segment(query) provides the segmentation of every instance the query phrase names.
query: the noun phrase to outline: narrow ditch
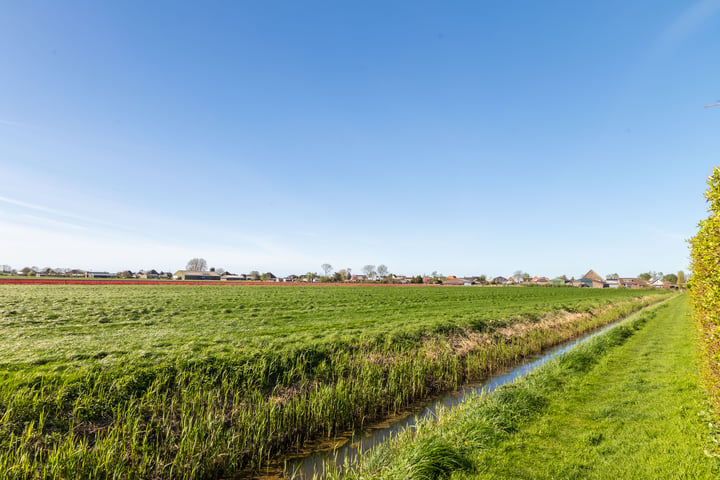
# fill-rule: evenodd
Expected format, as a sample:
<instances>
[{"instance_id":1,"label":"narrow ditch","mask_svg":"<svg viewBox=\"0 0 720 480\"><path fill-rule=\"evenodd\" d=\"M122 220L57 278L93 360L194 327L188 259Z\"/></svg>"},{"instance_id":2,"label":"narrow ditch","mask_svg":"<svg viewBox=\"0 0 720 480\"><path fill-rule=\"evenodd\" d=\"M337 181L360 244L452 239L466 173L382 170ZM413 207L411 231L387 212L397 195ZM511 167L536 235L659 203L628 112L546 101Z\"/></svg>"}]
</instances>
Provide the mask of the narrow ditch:
<instances>
[{"instance_id":1,"label":"narrow ditch","mask_svg":"<svg viewBox=\"0 0 720 480\"><path fill-rule=\"evenodd\" d=\"M538 367L578 345L604 333L634 315L650 307L668 300L664 299L636 312L549 348L538 354L529 356L519 363L500 370L481 381L467 383L460 388L428 399L411 406L405 411L395 416L362 429L309 445L301 452L285 457L283 464L269 464L260 472L253 477L258 480L274 480L285 479L308 480L314 477L325 478L323 471L329 466L337 470L363 452L370 450L388 440L402 430L412 427L421 420L435 417L440 408L452 408L462 403L468 397L491 392L526 375Z\"/></svg>"}]
</instances>

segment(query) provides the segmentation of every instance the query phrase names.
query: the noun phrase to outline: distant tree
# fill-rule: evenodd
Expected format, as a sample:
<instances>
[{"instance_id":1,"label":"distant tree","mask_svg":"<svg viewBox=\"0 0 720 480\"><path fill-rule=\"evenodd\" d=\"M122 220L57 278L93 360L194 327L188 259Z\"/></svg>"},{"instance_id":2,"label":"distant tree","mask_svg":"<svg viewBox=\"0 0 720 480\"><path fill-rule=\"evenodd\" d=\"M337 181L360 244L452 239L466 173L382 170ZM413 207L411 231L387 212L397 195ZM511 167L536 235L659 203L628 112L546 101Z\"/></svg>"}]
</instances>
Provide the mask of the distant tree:
<instances>
[{"instance_id":1,"label":"distant tree","mask_svg":"<svg viewBox=\"0 0 720 480\"><path fill-rule=\"evenodd\" d=\"M388 272L388 268L386 265L382 264L379 264L377 268L377 272L380 278L384 278L387 276Z\"/></svg>"},{"instance_id":2,"label":"distant tree","mask_svg":"<svg viewBox=\"0 0 720 480\"><path fill-rule=\"evenodd\" d=\"M116 275L120 278L133 278L134 276L133 272L129 270L125 270L125 271L120 272Z\"/></svg>"},{"instance_id":3,"label":"distant tree","mask_svg":"<svg viewBox=\"0 0 720 480\"><path fill-rule=\"evenodd\" d=\"M526 282L530 280L530 274L526 273L523 273L522 278L523 282Z\"/></svg>"},{"instance_id":4,"label":"distant tree","mask_svg":"<svg viewBox=\"0 0 720 480\"><path fill-rule=\"evenodd\" d=\"M266 281L270 280L271 277L270 277L269 273L265 272L267 273L263 273L260 278L262 281Z\"/></svg>"},{"instance_id":5,"label":"distant tree","mask_svg":"<svg viewBox=\"0 0 720 480\"><path fill-rule=\"evenodd\" d=\"M518 270L513 273L512 277L516 282L520 282L526 274L520 270Z\"/></svg>"},{"instance_id":6,"label":"distant tree","mask_svg":"<svg viewBox=\"0 0 720 480\"><path fill-rule=\"evenodd\" d=\"M421 275L418 275L411 278L410 283L415 284L421 284L423 283L423 279Z\"/></svg>"},{"instance_id":7,"label":"distant tree","mask_svg":"<svg viewBox=\"0 0 720 480\"><path fill-rule=\"evenodd\" d=\"M207 261L203 258L196 258L189 260L186 266L186 270L193 271L207 271Z\"/></svg>"},{"instance_id":8,"label":"distant tree","mask_svg":"<svg viewBox=\"0 0 720 480\"><path fill-rule=\"evenodd\" d=\"M678 272L677 277L677 283L680 287L681 286L685 285L686 281L685 278L685 274L682 270Z\"/></svg>"},{"instance_id":9,"label":"distant tree","mask_svg":"<svg viewBox=\"0 0 720 480\"><path fill-rule=\"evenodd\" d=\"M352 278L352 269L350 268L346 268L346 280L351 280Z\"/></svg>"},{"instance_id":10,"label":"distant tree","mask_svg":"<svg viewBox=\"0 0 720 480\"><path fill-rule=\"evenodd\" d=\"M342 282L344 279L344 274L342 270L341 270L334 273L330 280L334 282Z\"/></svg>"},{"instance_id":11,"label":"distant tree","mask_svg":"<svg viewBox=\"0 0 720 480\"><path fill-rule=\"evenodd\" d=\"M216 268L215 271L217 273L220 275L222 275L227 272L226 271L224 268L220 267L221 268Z\"/></svg>"},{"instance_id":12,"label":"distant tree","mask_svg":"<svg viewBox=\"0 0 720 480\"><path fill-rule=\"evenodd\" d=\"M324 271L325 275L325 277L329 277L330 275L330 273L333 269L332 265L328 264L329 263L325 263L321 265L321 269Z\"/></svg>"},{"instance_id":13,"label":"distant tree","mask_svg":"<svg viewBox=\"0 0 720 480\"><path fill-rule=\"evenodd\" d=\"M315 272L307 272L306 275L307 281L313 283L318 276L319 275Z\"/></svg>"},{"instance_id":14,"label":"distant tree","mask_svg":"<svg viewBox=\"0 0 720 480\"><path fill-rule=\"evenodd\" d=\"M672 274L667 274L662 277L662 280L665 282L669 282L675 284L677 284L678 280L678 276L675 274L674 274L670 273Z\"/></svg>"},{"instance_id":15,"label":"distant tree","mask_svg":"<svg viewBox=\"0 0 720 480\"><path fill-rule=\"evenodd\" d=\"M12 270L11 266L9 265L2 265L2 272L5 273L10 273Z\"/></svg>"},{"instance_id":16,"label":"distant tree","mask_svg":"<svg viewBox=\"0 0 720 480\"><path fill-rule=\"evenodd\" d=\"M643 280L651 280L660 279L664 276L663 272L655 271L649 271L639 275L638 278L639 278Z\"/></svg>"},{"instance_id":17,"label":"distant tree","mask_svg":"<svg viewBox=\"0 0 720 480\"><path fill-rule=\"evenodd\" d=\"M619 277L620 276L616 273L611 273L613 274L608 274L606 277L607 280L617 280Z\"/></svg>"},{"instance_id":18,"label":"distant tree","mask_svg":"<svg viewBox=\"0 0 720 480\"><path fill-rule=\"evenodd\" d=\"M250 280L260 280L260 275L259 271L255 270L254 270L250 272L248 276Z\"/></svg>"},{"instance_id":19,"label":"distant tree","mask_svg":"<svg viewBox=\"0 0 720 480\"><path fill-rule=\"evenodd\" d=\"M36 272L31 268L29 267L25 267L21 269L19 273L27 276L32 275Z\"/></svg>"},{"instance_id":20,"label":"distant tree","mask_svg":"<svg viewBox=\"0 0 720 480\"><path fill-rule=\"evenodd\" d=\"M367 277L372 280L374 278L376 274L375 269L375 265L365 265L362 270Z\"/></svg>"},{"instance_id":21,"label":"distant tree","mask_svg":"<svg viewBox=\"0 0 720 480\"><path fill-rule=\"evenodd\" d=\"M486 275L482 274L477 279L479 283L483 284L487 283L487 279Z\"/></svg>"}]
</instances>

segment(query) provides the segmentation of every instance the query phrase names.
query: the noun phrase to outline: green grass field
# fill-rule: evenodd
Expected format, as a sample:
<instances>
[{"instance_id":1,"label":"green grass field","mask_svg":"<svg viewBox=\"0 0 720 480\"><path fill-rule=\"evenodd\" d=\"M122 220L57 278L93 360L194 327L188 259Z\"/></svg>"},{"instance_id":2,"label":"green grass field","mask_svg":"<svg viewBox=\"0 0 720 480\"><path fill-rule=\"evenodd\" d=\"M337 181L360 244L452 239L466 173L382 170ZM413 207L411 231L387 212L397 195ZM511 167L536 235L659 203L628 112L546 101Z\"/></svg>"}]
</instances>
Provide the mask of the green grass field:
<instances>
[{"instance_id":1,"label":"green grass field","mask_svg":"<svg viewBox=\"0 0 720 480\"><path fill-rule=\"evenodd\" d=\"M254 467L313 438L330 435L403 408L413 400L482 376L493 369L660 299L666 292L561 288L235 287L211 286L4 286L0 286L0 478L211 478Z\"/></svg>"},{"instance_id":2,"label":"green grass field","mask_svg":"<svg viewBox=\"0 0 720 480\"><path fill-rule=\"evenodd\" d=\"M413 435L408 431L400 441L367 458L364 470L347 478L368 478L401 479L451 477L455 479L715 479L720 476L719 437L708 395L701 385L698 344L686 297L682 296L651 311L642 313L627 324L616 328L539 369L527 378L486 397L476 399L444 417L438 425L428 424Z\"/></svg>"}]
</instances>

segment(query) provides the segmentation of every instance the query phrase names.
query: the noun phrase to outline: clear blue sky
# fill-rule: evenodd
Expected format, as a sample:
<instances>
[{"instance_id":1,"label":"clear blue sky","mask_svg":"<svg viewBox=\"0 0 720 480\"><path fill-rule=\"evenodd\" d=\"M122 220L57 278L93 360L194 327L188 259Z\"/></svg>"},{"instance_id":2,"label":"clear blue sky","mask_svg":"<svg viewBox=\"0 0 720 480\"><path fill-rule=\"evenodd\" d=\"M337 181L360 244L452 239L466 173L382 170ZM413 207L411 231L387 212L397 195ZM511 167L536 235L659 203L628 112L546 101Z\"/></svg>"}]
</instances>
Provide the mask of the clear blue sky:
<instances>
[{"instance_id":1,"label":"clear blue sky","mask_svg":"<svg viewBox=\"0 0 720 480\"><path fill-rule=\"evenodd\" d=\"M720 108L702 108L720 99L720 1L622 1L470 1L102 2L3 1L0 26L0 262L14 266L71 267L109 270L178 269L196 255L230 271L268 270L280 274L319 271L322 262L359 272L364 264L387 264L391 272L506 275L520 269L534 275L580 275L591 268L603 274L635 275L648 270L675 271L688 268L688 240L706 213L705 182L720 153Z\"/></svg>"}]
</instances>

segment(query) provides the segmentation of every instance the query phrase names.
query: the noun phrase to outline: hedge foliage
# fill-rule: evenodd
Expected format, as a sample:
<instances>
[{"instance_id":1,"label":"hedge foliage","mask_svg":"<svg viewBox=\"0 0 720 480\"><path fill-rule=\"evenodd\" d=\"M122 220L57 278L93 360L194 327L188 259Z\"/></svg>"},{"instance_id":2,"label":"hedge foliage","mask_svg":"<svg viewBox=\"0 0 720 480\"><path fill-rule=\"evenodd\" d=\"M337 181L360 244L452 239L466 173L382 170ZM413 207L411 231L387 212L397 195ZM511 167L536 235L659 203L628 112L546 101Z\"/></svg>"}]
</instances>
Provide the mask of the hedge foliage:
<instances>
[{"instance_id":1,"label":"hedge foliage","mask_svg":"<svg viewBox=\"0 0 720 480\"><path fill-rule=\"evenodd\" d=\"M720 406L720 168L714 166L712 174L708 179L709 187L704 195L709 203L709 217L699 223L698 233L690 240L691 248L691 267L693 274L689 282L689 289L695 315L699 322L705 342L706 364L706 372L712 385L713 393L716 403Z\"/></svg>"}]
</instances>

